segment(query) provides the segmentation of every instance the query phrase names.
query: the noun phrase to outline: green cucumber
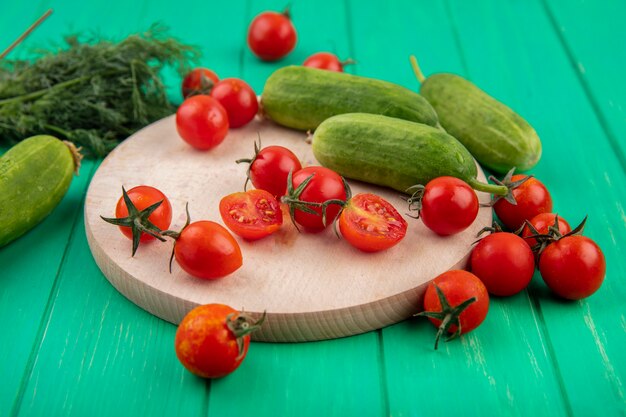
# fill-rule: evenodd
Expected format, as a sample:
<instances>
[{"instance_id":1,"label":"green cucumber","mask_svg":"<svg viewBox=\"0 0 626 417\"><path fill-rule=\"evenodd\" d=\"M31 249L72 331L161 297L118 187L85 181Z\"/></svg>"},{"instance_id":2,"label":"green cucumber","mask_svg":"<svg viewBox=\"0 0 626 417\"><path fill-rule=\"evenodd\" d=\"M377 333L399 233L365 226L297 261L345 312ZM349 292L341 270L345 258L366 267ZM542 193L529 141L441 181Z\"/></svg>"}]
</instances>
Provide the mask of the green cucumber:
<instances>
[{"instance_id":1,"label":"green cucumber","mask_svg":"<svg viewBox=\"0 0 626 417\"><path fill-rule=\"evenodd\" d=\"M434 74L424 78L413 56L411 59L417 76L421 83L420 93L430 102L437 112L442 126L450 134L459 140L482 165L498 173L505 173L513 168L524 171L534 167L541 157L542 149L540 139L531 125L513 110L489 95L469 81L457 75L445 73Z\"/></svg>"},{"instance_id":2,"label":"green cucumber","mask_svg":"<svg viewBox=\"0 0 626 417\"><path fill-rule=\"evenodd\" d=\"M280 125L301 130L314 130L326 119L334 115L357 112L379 114L427 124L433 126L438 126L438 118L432 106L419 94L393 83L349 74L301 66L288 66L275 71L267 80L261 98L264 114Z\"/></svg>"},{"instance_id":3,"label":"green cucumber","mask_svg":"<svg viewBox=\"0 0 626 417\"><path fill-rule=\"evenodd\" d=\"M0 248L27 232L47 216L58 204L69 188L74 172L77 171L80 160L80 155L72 143L62 141L54 137L45 135L41 135L28 138L9 149L4 155L0 156Z\"/></svg>"},{"instance_id":4,"label":"green cucumber","mask_svg":"<svg viewBox=\"0 0 626 417\"><path fill-rule=\"evenodd\" d=\"M465 181L474 189L499 195L507 195L507 187L483 183L477 180L477 169L475 161L465 147L453 137L439 129L426 125L379 115L356 113L335 116L328 119L320 125L313 136L312 147L314 155L320 164L337 172L344 177L392 188L405 193L409 187L419 184L424 185L434 178L442 176L453 176Z\"/></svg>"}]
</instances>

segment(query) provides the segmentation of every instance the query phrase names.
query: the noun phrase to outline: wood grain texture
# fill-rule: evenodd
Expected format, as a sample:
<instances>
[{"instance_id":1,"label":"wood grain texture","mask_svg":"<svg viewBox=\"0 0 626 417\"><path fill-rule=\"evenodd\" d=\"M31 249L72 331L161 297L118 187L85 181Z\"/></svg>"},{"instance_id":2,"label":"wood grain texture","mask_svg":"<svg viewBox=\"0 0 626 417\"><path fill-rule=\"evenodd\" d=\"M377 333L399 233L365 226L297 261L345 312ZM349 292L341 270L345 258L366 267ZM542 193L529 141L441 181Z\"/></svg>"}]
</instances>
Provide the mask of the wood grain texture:
<instances>
[{"instance_id":1,"label":"wood grain texture","mask_svg":"<svg viewBox=\"0 0 626 417\"><path fill-rule=\"evenodd\" d=\"M140 248L133 259L130 255L130 241L99 217L112 215L122 185L127 189L143 184L154 186L169 197L175 215L170 229L180 230L186 220L184 207L188 202L192 220L211 220L223 224L219 212L219 202L223 196L242 190L247 167L233 162L251 153L259 134L265 146L281 145L292 150L305 166L317 165L304 133L283 128L268 121L254 121L242 128L231 130L222 144L209 152L198 152L179 138L173 116L145 128L116 148L102 163L91 182L85 202L85 215L87 235L94 258L103 272L116 288L131 300L154 314L177 324L190 309L198 305L217 302L237 307L259 317L265 310L268 315L263 327L252 335L256 341L301 341L325 339L361 333L403 320L417 311L426 283L445 270L463 267L476 234L491 222L491 208L483 207L474 223L462 233L448 237L439 237L418 222L404 214L410 225L405 239L391 250L375 254L362 253L335 237L331 227L318 234L300 234L287 218L279 232L260 241L250 242L238 238L244 257L244 265L230 276L217 280L198 280L177 267L168 275L168 261L172 246L154 243ZM398 192L349 181L353 193L372 192L380 195L403 212L406 203ZM488 195L481 193L482 201L488 201Z\"/></svg>"}]
</instances>

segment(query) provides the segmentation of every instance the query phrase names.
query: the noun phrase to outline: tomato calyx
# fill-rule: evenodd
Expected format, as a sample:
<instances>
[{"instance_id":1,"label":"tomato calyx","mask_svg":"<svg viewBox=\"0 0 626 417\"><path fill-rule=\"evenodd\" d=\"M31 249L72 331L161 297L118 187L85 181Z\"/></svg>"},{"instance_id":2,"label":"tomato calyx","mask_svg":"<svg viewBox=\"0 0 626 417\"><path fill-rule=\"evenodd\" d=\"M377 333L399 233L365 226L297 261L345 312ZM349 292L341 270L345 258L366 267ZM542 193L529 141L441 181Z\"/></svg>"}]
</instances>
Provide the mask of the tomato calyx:
<instances>
[{"instance_id":1,"label":"tomato calyx","mask_svg":"<svg viewBox=\"0 0 626 417\"><path fill-rule=\"evenodd\" d=\"M487 178L497 185L503 186L507 187L508 191L506 195L503 196L499 195L494 195L494 198L488 203L481 203L481 206L486 207L491 207L495 205L499 200L503 199L513 205L517 205L517 202L513 194L513 190L517 188L527 181L533 177L533 175L529 175L521 179L516 181L512 181L512 177L514 173L516 168L514 166L505 176L501 181L492 175Z\"/></svg>"},{"instance_id":2,"label":"tomato calyx","mask_svg":"<svg viewBox=\"0 0 626 417\"><path fill-rule=\"evenodd\" d=\"M415 316L431 318L442 321L437 331L434 348L436 351L438 348L439 341L444 332L448 332L451 327L455 325L457 326L456 331L451 335L447 337L445 341L447 342L459 337L462 331L459 318L462 312L466 309L473 303L477 301L476 297L472 297L466 300L457 306L452 307L448 301L445 295L438 285L433 284L438 296L441 307L441 311L425 311L415 314Z\"/></svg>"},{"instance_id":3,"label":"tomato calyx","mask_svg":"<svg viewBox=\"0 0 626 417\"><path fill-rule=\"evenodd\" d=\"M481 236L486 233L492 234L496 233L503 232L502 226L497 222L493 220L492 226L487 226L483 228L478 232L476 236L477 240L471 243L474 245L479 242L482 238Z\"/></svg>"},{"instance_id":4,"label":"tomato calyx","mask_svg":"<svg viewBox=\"0 0 626 417\"><path fill-rule=\"evenodd\" d=\"M244 184L244 191L247 191L247 186L251 179L251 168L253 164L257 158L261 149L261 140L260 133L257 132L258 136L258 141L254 141L254 154L252 158L242 158L235 161L237 164L244 163L249 163L246 173L246 180Z\"/></svg>"},{"instance_id":5,"label":"tomato calyx","mask_svg":"<svg viewBox=\"0 0 626 417\"><path fill-rule=\"evenodd\" d=\"M322 205L322 222L325 228L327 224L327 207L333 204L339 205L340 209L333 221L333 229L338 238L340 237L339 233L336 226L339 218L342 212L348 204L352 196L352 192L350 187L343 176L341 178L346 196L346 200L336 199L332 199L325 201Z\"/></svg>"},{"instance_id":6,"label":"tomato calyx","mask_svg":"<svg viewBox=\"0 0 626 417\"><path fill-rule=\"evenodd\" d=\"M548 232L543 234L539 233L529 220L526 220L524 225L514 233L517 234L525 239L535 239L537 243L531 248L536 255L540 255L548 245L569 236L578 235L582 235L588 216L585 217L578 226L566 234L562 234L559 229L559 217L557 213L553 225L548 226ZM531 235L525 237L521 234L526 226L531 231Z\"/></svg>"},{"instance_id":7,"label":"tomato calyx","mask_svg":"<svg viewBox=\"0 0 626 417\"><path fill-rule=\"evenodd\" d=\"M149 220L149 216L163 203L163 200L157 202L142 210L138 210L130 198L124 187L122 187L124 203L125 203L128 211L128 216L121 218L111 218L100 216L104 221L117 226L130 227L132 232L132 256L134 257L140 242L141 234L145 233L161 241L166 241L161 235L162 231Z\"/></svg>"},{"instance_id":8,"label":"tomato calyx","mask_svg":"<svg viewBox=\"0 0 626 417\"><path fill-rule=\"evenodd\" d=\"M255 321L251 316L242 311L242 312L235 315L235 313L231 313L226 316L226 324L228 328L233 334L235 336L238 348L238 356L236 360L240 359L245 355L244 344L244 337L259 329L266 319L266 311L264 311L260 319Z\"/></svg>"},{"instance_id":9,"label":"tomato calyx","mask_svg":"<svg viewBox=\"0 0 626 417\"><path fill-rule=\"evenodd\" d=\"M408 211L418 211L416 216L408 214L409 217L416 219L420 219L420 214L422 207L422 202L425 191L425 186L420 184L407 188L406 192L412 195L406 199L408 206Z\"/></svg>"},{"instance_id":10,"label":"tomato calyx","mask_svg":"<svg viewBox=\"0 0 626 417\"><path fill-rule=\"evenodd\" d=\"M298 232L301 232L295 220L295 211L299 210L306 213L314 215L321 215L310 207L322 207L322 203L309 202L301 200L300 197L306 187L314 177L315 173L311 174L294 189L292 180L293 176L293 170L291 170L288 175L287 182L287 194L281 197L281 202L287 204L289 208L289 212L291 220Z\"/></svg>"},{"instance_id":11,"label":"tomato calyx","mask_svg":"<svg viewBox=\"0 0 626 417\"><path fill-rule=\"evenodd\" d=\"M161 232L161 235L170 237L174 239L174 243L172 247L172 250L169 262L169 269L170 275L172 272L172 265L175 254L176 241L180 236L184 230L190 223L190 214L188 208L188 204L187 202L185 207L186 215L186 221L180 231L168 230Z\"/></svg>"},{"instance_id":12,"label":"tomato calyx","mask_svg":"<svg viewBox=\"0 0 626 417\"><path fill-rule=\"evenodd\" d=\"M197 95L209 95L215 85L214 81L203 72L200 72L200 82L198 87L191 89L184 98L188 98Z\"/></svg>"}]
</instances>

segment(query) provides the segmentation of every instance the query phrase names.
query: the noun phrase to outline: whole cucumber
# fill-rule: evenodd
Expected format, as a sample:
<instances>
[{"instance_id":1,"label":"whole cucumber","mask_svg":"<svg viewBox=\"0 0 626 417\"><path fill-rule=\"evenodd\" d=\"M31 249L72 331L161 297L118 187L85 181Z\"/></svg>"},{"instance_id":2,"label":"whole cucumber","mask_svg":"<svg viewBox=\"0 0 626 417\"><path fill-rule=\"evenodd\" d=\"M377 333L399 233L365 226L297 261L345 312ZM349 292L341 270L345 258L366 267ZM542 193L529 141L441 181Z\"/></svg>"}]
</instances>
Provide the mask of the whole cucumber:
<instances>
[{"instance_id":1,"label":"whole cucumber","mask_svg":"<svg viewBox=\"0 0 626 417\"><path fill-rule=\"evenodd\" d=\"M74 172L77 171L80 160L80 155L72 143L62 141L54 137L45 135L41 135L28 138L10 148L4 155L0 156L0 248L27 232L47 216L58 204L69 188Z\"/></svg>"},{"instance_id":2,"label":"whole cucumber","mask_svg":"<svg viewBox=\"0 0 626 417\"><path fill-rule=\"evenodd\" d=\"M510 108L489 95L471 82L457 75L445 73L434 74L424 79L416 61L412 58L416 73L421 82L420 92L436 110L442 127L450 134L459 140L482 165L498 173L505 173L514 167L522 171L535 167L541 156L542 148L540 140L536 132L528 122Z\"/></svg>"},{"instance_id":3,"label":"whole cucumber","mask_svg":"<svg viewBox=\"0 0 626 417\"><path fill-rule=\"evenodd\" d=\"M264 114L280 125L301 130L313 130L327 118L335 115L355 112L380 114L435 126L439 125L437 115L429 103L417 93L393 83L349 74L300 66L288 66L277 70L267 80L261 98Z\"/></svg>"},{"instance_id":4,"label":"whole cucumber","mask_svg":"<svg viewBox=\"0 0 626 417\"><path fill-rule=\"evenodd\" d=\"M424 185L432 179L442 176L454 176L466 182L476 190L506 196L507 187L479 182L477 178L477 169L474 159L464 146L453 137L439 129L426 125L379 115L354 113L340 115L329 118L320 125L313 136L312 148L315 157L322 165L331 169L348 178L388 187L405 193L410 186L420 184Z\"/></svg>"}]
</instances>

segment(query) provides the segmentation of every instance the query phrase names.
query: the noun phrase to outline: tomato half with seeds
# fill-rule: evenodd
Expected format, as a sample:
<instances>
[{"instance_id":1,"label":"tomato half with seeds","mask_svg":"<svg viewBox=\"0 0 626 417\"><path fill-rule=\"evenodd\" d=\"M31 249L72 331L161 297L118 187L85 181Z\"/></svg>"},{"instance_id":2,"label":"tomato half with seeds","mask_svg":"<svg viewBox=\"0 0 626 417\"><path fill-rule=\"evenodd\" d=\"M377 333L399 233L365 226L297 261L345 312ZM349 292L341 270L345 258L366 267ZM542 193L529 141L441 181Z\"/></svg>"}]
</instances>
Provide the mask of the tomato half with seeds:
<instances>
[{"instance_id":1,"label":"tomato half with seeds","mask_svg":"<svg viewBox=\"0 0 626 417\"><path fill-rule=\"evenodd\" d=\"M249 333L258 329L263 319L255 322L248 316L222 304L209 304L196 307L187 314L180 323L177 329L175 339L175 352L182 365L195 375L205 378L218 378L230 374L238 368L246 357L250 343Z\"/></svg>"},{"instance_id":2,"label":"tomato half with seeds","mask_svg":"<svg viewBox=\"0 0 626 417\"><path fill-rule=\"evenodd\" d=\"M182 231L176 235L174 250L175 259L182 269L192 276L202 279L214 279L223 277L230 274L242 266L242 254L238 243L226 228L215 222L205 220L191 223L184 227Z\"/></svg>"},{"instance_id":3,"label":"tomato half with seeds","mask_svg":"<svg viewBox=\"0 0 626 417\"><path fill-rule=\"evenodd\" d=\"M243 192L239 192L228 195L221 199L219 206L220 213L223 220L227 227L235 234L247 240L257 240L267 236L279 230L283 222L282 211L279 203L272 194L264 190L256 189Z\"/></svg>"},{"instance_id":4,"label":"tomato half with seeds","mask_svg":"<svg viewBox=\"0 0 626 417\"><path fill-rule=\"evenodd\" d=\"M407 223L394 207L387 201L381 197L370 193L359 193L351 198L341 212L338 222L341 234L346 241L356 248L366 252L376 252L388 249L397 244L406 235Z\"/></svg>"}]
</instances>

